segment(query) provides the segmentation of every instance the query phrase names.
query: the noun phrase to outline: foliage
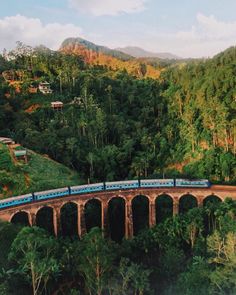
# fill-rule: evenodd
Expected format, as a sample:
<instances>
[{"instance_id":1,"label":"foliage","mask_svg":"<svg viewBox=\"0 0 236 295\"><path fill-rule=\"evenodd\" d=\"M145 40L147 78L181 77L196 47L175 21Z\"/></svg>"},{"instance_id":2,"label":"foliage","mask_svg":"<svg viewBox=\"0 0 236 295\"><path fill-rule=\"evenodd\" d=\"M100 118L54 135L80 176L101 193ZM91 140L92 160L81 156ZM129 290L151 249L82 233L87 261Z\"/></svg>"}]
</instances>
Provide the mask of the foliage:
<instances>
[{"instance_id":1,"label":"foliage","mask_svg":"<svg viewBox=\"0 0 236 295\"><path fill-rule=\"evenodd\" d=\"M0 135L11 137L30 150L30 160L27 164L14 162L6 146L0 144L0 186L2 195L16 194L76 184L80 182L161 177L207 178L214 182L236 183L236 122L235 118L236 102L235 78L236 60L236 48L231 48L208 60L187 61L183 64L167 66L158 79L146 78L156 72L144 61L121 61L117 55L110 64L102 54L100 66L96 54L84 58L70 52L54 52L42 47L33 49L18 42L17 48L8 54L8 58L0 56L0 71L11 71L15 77L14 83L4 80L4 74L0 79ZM38 228L24 228L16 235L19 229L8 225L0 226L0 245L3 253L0 262L0 293L14 294L15 290L20 294L30 294L29 288L32 284L34 293L43 292L74 294L149 294L167 295L174 294L227 294L232 295L236 293L235 244L236 227L235 222L236 207L235 201L227 200L223 203L215 202L206 203L203 208L194 208L178 216L168 218L152 229L145 229L132 239L116 245L104 237L100 229L92 229L81 241L61 239L57 241ZM27 92L31 83L36 86L42 80L48 80L54 92L46 96L40 93L34 94ZM51 110L51 101L61 100L64 105L62 112ZM48 155L52 160L38 155L34 152ZM10 261L6 261L3 256L9 255ZM80 180L77 173L68 169L79 171ZM88 59L94 60L89 64Z\"/></svg>"},{"instance_id":2,"label":"foliage","mask_svg":"<svg viewBox=\"0 0 236 295\"><path fill-rule=\"evenodd\" d=\"M112 270L112 266L115 258L114 247L111 243L107 243L104 239L101 231L97 228L93 228L83 239L81 244L80 259L80 270L84 277L86 286L91 294L101 295L107 287L108 280L111 275Z\"/></svg>"},{"instance_id":3,"label":"foliage","mask_svg":"<svg viewBox=\"0 0 236 295\"><path fill-rule=\"evenodd\" d=\"M153 294L167 295L174 294L185 294L189 295L200 294L204 295L219 294L234 294L236 289L235 281L236 275L236 224L234 212L236 201L228 200L222 203L215 203L214 212L216 220L216 228L208 233L201 230L208 225L204 215L210 205L197 209L191 209L186 213L169 219L151 229L142 232L131 240L127 240L120 244L116 244L104 237L102 231L98 228L93 228L80 240L75 238L71 240L62 238L56 240L42 229L35 227L30 228L26 227L22 229L9 224L1 224L0 231L1 236L0 243L5 255L9 257L9 262L1 256L0 285L0 291L4 294L11 294L17 289L19 294L33 294L28 288L33 286L34 294L84 294L117 295L128 294L144 295ZM196 234L193 245L190 240L192 230Z\"/></svg>"},{"instance_id":4,"label":"foliage","mask_svg":"<svg viewBox=\"0 0 236 295\"><path fill-rule=\"evenodd\" d=\"M9 259L15 262L17 270L30 282L32 286L32 290L34 295L40 294L40 289L47 290L47 285L50 278L55 275L58 274L59 268L56 258L56 252L57 244L55 240L51 237L42 229L36 227L28 228L26 227L21 230L12 244L10 253L9 254Z\"/></svg>"},{"instance_id":5,"label":"foliage","mask_svg":"<svg viewBox=\"0 0 236 295\"><path fill-rule=\"evenodd\" d=\"M116 180L143 177L172 177L173 175L196 178L209 178L214 181L236 181L235 163L236 145L235 108L235 47L230 49L209 60L189 62L179 68L178 64L165 69L160 80L137 78L129 74L124 70L112 70L108 67L95 65L87 66L79 56L51 51L41 48L32 49L19 44L19 48L13 53L14 59L0 63L0 71L9 68L23 71L22 82L27 84L30 78L34 82L45 80L51 83L54 93L49 95L35 94L12 93L9 99L4 95L11 92L5 81L0 80L0 135L11 136L25 146L43 154L47 154L52 158L80 172L83 182L92 181ZM49 103L58 99L64 103L63 113L52 111Z\"/></svg>"},{"instance_id":6,"label":"foliage","mask_svg":"<svg viewBox=\"0 0 236 295\"><path fill-rule=\"evenodd\" d=\"M75 185L79 183L79 178L77 174L66 167L48 158L39 155L33 152L28 150L29 160L27 164L22 161L13 162L9 151L6 145L0 144L0 182L1 186L0 193L2 193L6 196L18 195L23 194L29 192L55 188L62 187L69 185ZM2 189L5 187L5 190Z\"/></svg>"}]
</instances>

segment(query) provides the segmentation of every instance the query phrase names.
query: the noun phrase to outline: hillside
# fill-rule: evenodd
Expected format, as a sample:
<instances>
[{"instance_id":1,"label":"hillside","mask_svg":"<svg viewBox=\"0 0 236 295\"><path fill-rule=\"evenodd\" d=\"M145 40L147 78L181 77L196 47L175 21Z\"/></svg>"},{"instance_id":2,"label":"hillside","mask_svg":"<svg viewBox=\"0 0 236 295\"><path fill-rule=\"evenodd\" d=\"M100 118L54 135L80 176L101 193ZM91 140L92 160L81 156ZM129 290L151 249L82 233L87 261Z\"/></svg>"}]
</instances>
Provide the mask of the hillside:
<instances>
[{"instance_id":1,"label":"hillside","mask_svg":"<svg viewBox=\"0 0 236 295\"><path fill-rule=\"evenodd\" d=\"M64 48L71 45L72 44L77 44L78 46L80 45L95 52L99 54L100 53L114 57L125 61L128 60L134 59L134 57L128 54L122 52L118 50L113 50L107 47L103 46L97 45L91 42L81 38L77 37L78 38L69 38L63 41L61 48Z\"/></svg>"},{"instance_id":2,"label":"hillside","mask_svg":"<svg viewBox=\"0 0 236 295\"><path fill-rule=\"evenodd\" d=\"M106 47L96 45L90 42L80 38L70 38L65 40L62 44L60 48L60 52L71 55L76 55L82 57L85 63L89 65L98 65L105 66L114 70L121 70L126 69L128 73L137 77L142 78L144 77L159 78L160 74L160 70L156 69L145 61L142 62L136 59L131 56L116 50L112 50Z\"/></svg>"},{"instance_id":3,"label":"hillside","mask_svg":"<svg viewBox=\"0 0 236 295\"><path fill-rule=\"evenodd\" d=\"M0 144L0 197L16 195L23 194L35 191L50 189L72 185L78 184L79 180L78 174L74 172L62 165L52 160L45 156L40 155L29 150L29 158L28 163L24 163L22 160L18 161L14 159L7 146L3 144Z\"/></svg>"},{"instance_id":4,"label":"hillside","mask_svg":"<svg viewBox=\"0 0 236 295\"><path fill-rule=\"evenodd\" d=\"M91 182L108 180L132 179L139 176L146 177L177 177L208 178L214 181L236 181L235 159L236 151L235 99L236 91L235 69L236 59L236 49L232 47L209 60L196 60L173 64L162 71L160 79L148 79L131 75L125 71L116 71L104 66L86 64L79 55L67 54L61 52L41 53L34 55L31 73L39 79L49 81L54 92L48 95L27 93L27 80L22 82L22 93L16 93L4 80L0 80L0 136L11 137L24 146L41 154L45 154L69 167L79 171L81 179L86 182L89 178ZM12 69L17 63L17 70L24 70L32 64L30 56L12 61L3 61L2 69ZM52 109L50 103L58 100L64 103L63 110L59 112ZM123 63L130 62L118 60Z\"/></svg>"},{"instance_id":5,"label":"hillside","mask_svg":"<svg viewBox=\"0 0 236 295\"><path fill-rule=\"evenodd\" d=\"M181 58L171 53L167 52L162 52L158 53L152 52L145 50L144 49L139 47L138 47L129 46L121 48L121 47L115 49L117 50L124 53L132 56L137 58L141 58L145 57L150 58L169 59L181 59Z\"/></svg>"}]
</instances>

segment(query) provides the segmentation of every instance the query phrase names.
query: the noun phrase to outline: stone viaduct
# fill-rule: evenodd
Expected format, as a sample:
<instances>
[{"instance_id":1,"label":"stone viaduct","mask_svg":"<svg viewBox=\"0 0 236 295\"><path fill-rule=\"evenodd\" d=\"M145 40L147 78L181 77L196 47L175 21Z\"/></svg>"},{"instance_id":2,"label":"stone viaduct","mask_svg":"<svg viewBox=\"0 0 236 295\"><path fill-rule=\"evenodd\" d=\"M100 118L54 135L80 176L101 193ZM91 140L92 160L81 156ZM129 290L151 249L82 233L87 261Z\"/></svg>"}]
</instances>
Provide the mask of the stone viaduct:
<instances>
[{"instance_id":1,"label":"stone viaduct","mask_svg":"<svg viewBox=\"0 0 236 295\"><path fill-rule=\"evenodd\" d=\"M53 225L54 233L57 237L60 229L61 209L66 203L74 203L77 207L77 232L80 237L86 232L84 210L87 202L93 199L100 201L101 207L101 228L106 232L108 225L108 210L110 201L115 198L120 198L124 200L125 208L124 229L125 237L129 238L133 236L133 209L132 205L134 198L141 195L147 198L149 206L148 214L149 226L150 228L156 224L156 212L157 208L156 201L161 196L166 196L171 198L173 215L179 214L179 206L182 199L186 196L190 196L194 197L198 206L203 206L208 197L212 197L213 196L223 201L227 198L231 198L236 200L236 186L224 186L214 185L208 188L163 188L143 189L145 188L135 189L110 191L106 191L94 193L75 195L70 195L53 199L33 202L28 204L21 205L0 210L0 220L10 222L15 215L20 212L24 212L27 213L29 225L32 226L36 224L36 217L39 210L45 207L50 207L53 211Z\"/></svg>"}]
</instances>

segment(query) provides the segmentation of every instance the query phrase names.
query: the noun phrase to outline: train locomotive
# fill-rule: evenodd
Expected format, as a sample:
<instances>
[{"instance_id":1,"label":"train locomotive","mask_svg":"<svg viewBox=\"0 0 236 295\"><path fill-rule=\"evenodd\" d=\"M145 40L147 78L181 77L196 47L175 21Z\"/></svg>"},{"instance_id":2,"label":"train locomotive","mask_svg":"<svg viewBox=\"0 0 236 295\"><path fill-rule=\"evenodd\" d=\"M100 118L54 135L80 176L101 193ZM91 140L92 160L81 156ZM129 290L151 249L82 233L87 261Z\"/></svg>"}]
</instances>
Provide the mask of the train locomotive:
<instances>
[{"instance_id":1,"label":"train locomotive","mask_svg":"<svg viewBox=\"0 0 236 295\"><path fill-rule=\"evenodd\" d=\"M203 188L210 187L210 182L206 179L197 180L181 179L138 179L140 180L123 181L109 182L90 184L75 186L67 187L56 189L39 192L36 192L19 196L4 199L0 201L0 209L11 207L37 201L62 197L70 195L82 194L96 192L104 191L121 190L143 188L160 188L164 187L168 188L173 187L182 187Z\"/></svg>"}]
</instances>

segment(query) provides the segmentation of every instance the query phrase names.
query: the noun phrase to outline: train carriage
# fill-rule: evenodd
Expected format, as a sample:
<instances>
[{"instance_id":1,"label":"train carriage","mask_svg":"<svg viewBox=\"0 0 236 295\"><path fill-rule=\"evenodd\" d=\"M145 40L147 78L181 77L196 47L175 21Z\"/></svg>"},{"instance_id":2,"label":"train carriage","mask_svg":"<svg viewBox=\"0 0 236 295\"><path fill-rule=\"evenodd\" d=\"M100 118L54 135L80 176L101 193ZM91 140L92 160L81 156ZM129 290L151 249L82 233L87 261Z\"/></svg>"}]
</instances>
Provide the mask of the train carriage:
<instances>
[{"instance_id":1,"label":"train carriage","mask_svg":"<svg viewBox=\"0 0 236 295\"><path fill-rule=\"evenodd\" d=\"M20 196L8 198L6 199L0 200L0 209L9 207L14 206L15 206L28 203L32 201L33 199L33 198L32 194L25 194Z\"/></svg>"},{"instance_id":2,"label":"train carriage","mask_svg":"<svg viewBox=\"0 0 236 295\"><path fill-rule=\"evenodd\" d=\"M209 187L210 185L210 184L209 180L205 179L194 180L184 179L176 179L176 187Z\"/></svg>"},{"instance_id":3,"label":"train carriage","mask_svg":"<svg viewBox=\"0 0 236 295\"><path fill-rule=\"evenodd\" d=\"M174 187L174 179L148 179L144 180L141 180L140 183L140 187L146 188L151 187L149 188L156 187Z\"/></svg>"},{"instance_id":4,"label":"train carriage","mask_svg":"<svg viewBox=\"0 0 236 295\"><path fill-rule=\"evenodd\" d=\"M55 198L64 196L69 195L69 191L68 187L64 187L64 188L57 189L45 191L39 192L34 193L34 196L35 200L39 200Z\"/></svg>"},{"instance_id":5,"label":"train carriage","mask_svg":"<svg viewBox=\"0 0 236 295\"><path fill-rule=\"evenodd\" d=\"M85 193L96 192L104 190L104 183L98 183L94 184L82 185L70 187L70 194L81 194Z\"/></svg>"},{"instance_id":6,"label":"train carriage","mask_svg":"<svg viewBox=\"0 0 236 295\"><path fill-rule=\"evenodd\" d=\"M137 188L139 187L139 182L138 180L134 180L132 181L122 181L110 182L106 182L105 185L105 189L108 190L124 189L128 189Z\"/></svg>"}]
</instances>

